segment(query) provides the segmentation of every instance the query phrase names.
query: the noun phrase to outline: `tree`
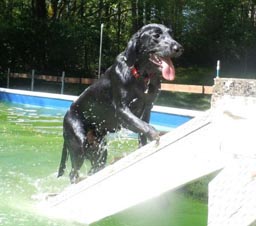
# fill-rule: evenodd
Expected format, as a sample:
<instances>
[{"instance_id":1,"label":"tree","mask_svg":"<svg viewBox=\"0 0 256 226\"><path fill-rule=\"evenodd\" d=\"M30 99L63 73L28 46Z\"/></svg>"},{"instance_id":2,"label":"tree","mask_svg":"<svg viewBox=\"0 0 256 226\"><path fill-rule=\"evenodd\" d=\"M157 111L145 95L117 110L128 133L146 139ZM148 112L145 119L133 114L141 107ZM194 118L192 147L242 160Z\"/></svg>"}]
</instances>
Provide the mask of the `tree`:
<instances>
[{"instance_id":1,"label":"tree","mask_svg":"<svg viewBox=\"0 0 256 226\"><path fill-rule=\"evenodd\" d=\"M0 0L0 66L1 70L11 67L15 70L28 70L32 68L53 73L65 70L71 73L89 76L94 76L97 70L99 46L100 28L101 23L104 23L103 53L103 70L109 66L120 51L124 50L131 35L143 25L149 23L162 23L173 28L174 37L185 46L185 52L179 60L179 66L198 66L202 67L215 65L217 59L222 60L222 64L230 67L237 66L236 70L242 72L255 70L256 44L256 0L145 0L72 0Z\"/></svg>"},{"instance_id":2,"label":"tree","mask_svg":"<svg viewBox=\"0 0 256 226\"><path fill-rule=\"evenodd\" d=\"M46 8L46 4L45 0L31 0L32 11L32 15L33 15L38 19L42 19L42 20L46 19L47 13Z\"/></svg>"}]
</instances>

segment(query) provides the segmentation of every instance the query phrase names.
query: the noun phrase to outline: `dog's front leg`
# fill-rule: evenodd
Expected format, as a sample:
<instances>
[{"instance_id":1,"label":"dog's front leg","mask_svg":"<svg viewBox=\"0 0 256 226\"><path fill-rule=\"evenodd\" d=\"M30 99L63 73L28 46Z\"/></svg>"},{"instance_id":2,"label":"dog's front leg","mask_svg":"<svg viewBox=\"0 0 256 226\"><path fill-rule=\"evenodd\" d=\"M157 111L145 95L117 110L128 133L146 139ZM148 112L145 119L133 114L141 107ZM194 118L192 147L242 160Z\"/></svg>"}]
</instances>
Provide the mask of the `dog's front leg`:
<instances>
[{"instance_id":1,"label":"dog's front leg","mask_svg":"<svg viewBox=\"0 0 256 226\"><path fill-rule=\"evenodd\" d=\"M157 130L146 122L140 119L132 113L128 107L117 108L117 113L120 123L126 128L136 133L140 134L140 136L148 138L151 141L155 140L158 142L160 138ZM145 138L141 138L144 140L141 142L145 142L144 144L146 143Z\"/></svg>"},{"instance_id":2,"label":"dog's front leg","mask_svg":"<svg viewBox=\"0 0 256 226\"><path fill-rule=\"evenodd\" d=\"M145 135L141 133L139 135L139 146L141 147L147 144L147 139L146 135Z\"/></svg>"},{"instance_id":3,"label":"dog's front leg","mask_svg":"<svg viewBox=\"0 0 256 226\"><path fill-rule=\"evenodd\" d=\"M113 86L112 94L113 96L113 101L115 108L116 115L120 124L126 128L134 132L139 134L143 134L143 136L145 136L151 141L155 140L158 142L160 138L158 131L153 127L146 122L134 115L130 109L127 105L127 99L130 94L130 90L125 87L122 81L112 81L115 86ZM118 89L115 88L118 87Z\"/></svg>"},{"instance_id":4,"label":"dog's front leg","mask_svg":"<svg viewBox=\"0 0 256 226\"><path fill-rule=\"evenodd\" d=\"M150 106L145 106L145 108L141 118L144 122L149 123L150 119L151 109L152 109L152 105ZM139 135L139 141L140 147L146 145L147 143L147 138L145 134L141 133Z\"/></svg>"}]
</instances>

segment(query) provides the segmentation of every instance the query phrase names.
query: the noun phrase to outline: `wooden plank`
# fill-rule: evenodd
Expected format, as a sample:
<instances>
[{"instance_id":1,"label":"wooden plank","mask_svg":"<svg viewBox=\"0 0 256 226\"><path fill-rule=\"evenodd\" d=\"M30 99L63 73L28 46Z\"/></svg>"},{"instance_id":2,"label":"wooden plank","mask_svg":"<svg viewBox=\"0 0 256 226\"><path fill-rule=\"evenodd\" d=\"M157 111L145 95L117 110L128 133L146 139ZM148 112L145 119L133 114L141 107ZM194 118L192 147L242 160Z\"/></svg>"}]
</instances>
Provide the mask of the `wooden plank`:
<instances>
[{"instance_id":1,"label":"wooden plank","mask_svg":"<svg viewBox=\"0 0 256 226\"><path fill-rule=\"evenodd\" d=\"M187 92L198 93L202 93L202 86L192 85L175 84L162 83L161 86L161 90L171 91L178 92Z\"/></svg>"},{"instance_id":2,"label":"wooden plank","mask_svg":"<svg viewBox=\"0 0 256 226\"><path fill-rule=\"evenodd\" d=\"M161 90L167 91L180 92L192 93L205 94L211 94L212 92L212 86L208 86L194 85L190 85L176 84L162 83L161 86Z\"/></svg>"},{"instance_id":3,"label":"wooden plank","mask_svg":"<svg viewBox=\"0 0 256 226\"><path fill-rule=\"evenodd\" d=\"M98 79L83 78L82 79L82 84L90 85L91 84Z\"/></svg>"},{"instance_id":4,"label":"wooden plank","mask_svg":"<svg viewBox=\"0 0 256 226\"><path fill-rule=\"evenodd\" d=\"M173 131L161 137L160 142L158 146L153 142L141 148L113 164L77 184L68 187L58 195L54 197L50 197L39 205L40 212L49 216L76 221L85 224L89 224L116 213L142 202L157 196L167 191L174 190L189 182L215 171L223 167L226 161L220 150L219 140L213 139L215 132L213 125L210 121L210 112L194 119Z\"/></svg>"},{"instance_id":5,"label":"wooden plank","mask_svg":"<svg viewBox=\"0 0 256 226\"><path fill-rule=\"evenodd\" d=\"M212 94L213 92L213 86L203 86L203 93L206 94Z\"/></svg>"},{"instance_id":6,"label":"wooden plank","mask_svg":"<svg viewBox=\"0 0 256 226\"><path fill-rule=\"evenodd\" d=\"M10 77L15 78L30 78L31 76L31 74L21 73L10 73Z\"/></svg>"},{"instance_id":7,"label":"wooden plank","mask_svg":"<svg viewBox=\"0 0 256 226\"><path fill-rule=\"evenodd\" d=\"M72 84L76 83L80 83L80 78L70 77L65 77L65 82L68 83L74 83Z\"/></svg>"},{"instance_id":8,"label":"wooden plank","mask_svg":"<svg viewBox=\"0 0 256 226\"><path fill-rule=\"evenodd\" d=\"M58 82L59 81L59 77L55 76L47 75L37 75L36 78L37 79L48 81Z\"/></svg>"}]
</instances>

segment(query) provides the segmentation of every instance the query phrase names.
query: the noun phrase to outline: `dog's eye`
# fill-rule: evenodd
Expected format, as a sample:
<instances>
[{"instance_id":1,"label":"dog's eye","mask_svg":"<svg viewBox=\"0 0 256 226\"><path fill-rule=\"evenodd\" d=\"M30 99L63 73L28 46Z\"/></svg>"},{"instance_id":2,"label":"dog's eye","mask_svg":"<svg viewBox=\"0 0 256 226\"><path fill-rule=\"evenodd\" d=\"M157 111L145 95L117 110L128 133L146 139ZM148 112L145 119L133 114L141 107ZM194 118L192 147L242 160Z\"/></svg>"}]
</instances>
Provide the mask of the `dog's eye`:
<instances>
[{"instance_id":1,"label":"dog's eye","mask_svg":"<svg viewBox=\"0 0 256 226\"><path fill-rule=\"evenodd\" d=\"M160 38L160 34L157 33L152 36L157 39Z\"/></svg>"}]
</instances>

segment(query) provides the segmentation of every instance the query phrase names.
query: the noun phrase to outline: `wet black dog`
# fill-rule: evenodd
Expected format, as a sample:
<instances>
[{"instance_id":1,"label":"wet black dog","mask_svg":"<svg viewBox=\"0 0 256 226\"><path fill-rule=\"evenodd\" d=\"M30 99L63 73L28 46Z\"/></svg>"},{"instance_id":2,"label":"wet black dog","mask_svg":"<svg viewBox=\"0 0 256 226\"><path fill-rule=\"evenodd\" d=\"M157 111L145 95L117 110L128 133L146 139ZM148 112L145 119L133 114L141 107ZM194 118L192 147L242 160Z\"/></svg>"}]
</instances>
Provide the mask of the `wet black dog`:
<instances>
[{"instance_id":1,"label":"wet black dog","mask_svg":"<svg viewBox=\"0 0 256 226\"><path fill-rule=\"evenodd\" d=\"M149 125L150 113L153 103L159 92L161 75L168 80L173 80L175 76L175 70L171 58L180 56L183 51L183 47L172 38L170 29L160 24L150 24L141 28L131 39L128 43L126 50L118 55L113 65L107 70L103 76L83 92L75 102L71 106L64 118L64 142L61 161L58 176L63 175L66 163L68 151L70 155L72 167L70 174L71 183L75 183L79 180L79 176L78 172L83 163L84 159L90 160L92 167L89 173L94 173L101 169L105 166L107 156L106 143L104 138L108 132L114 132L124 127L134 132L139 134L139 139L140 145L146 144L148 140L154 140L159 141L159 134L153 127Z\"/></svg>"}]
</instances>

